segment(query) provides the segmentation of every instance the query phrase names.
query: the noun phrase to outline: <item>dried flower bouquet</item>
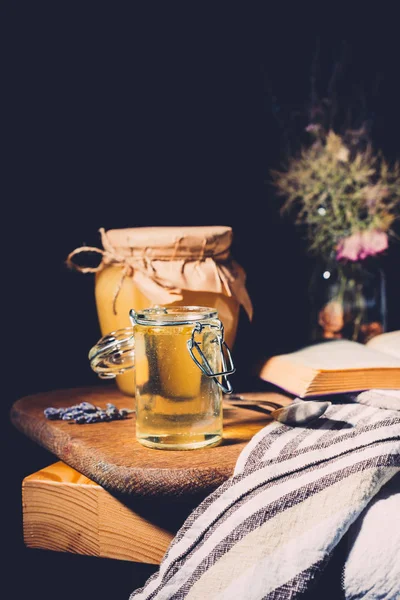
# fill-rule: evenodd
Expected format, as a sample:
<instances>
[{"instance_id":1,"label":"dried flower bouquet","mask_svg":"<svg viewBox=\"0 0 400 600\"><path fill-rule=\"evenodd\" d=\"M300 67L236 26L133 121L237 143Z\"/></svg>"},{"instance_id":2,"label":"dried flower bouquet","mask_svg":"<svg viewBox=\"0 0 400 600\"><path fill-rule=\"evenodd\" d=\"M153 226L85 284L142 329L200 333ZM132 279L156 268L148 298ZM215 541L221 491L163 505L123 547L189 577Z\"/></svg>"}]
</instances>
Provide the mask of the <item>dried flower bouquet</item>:
<instances>
[{"instance_id":1,"label":"dried flower bouquet","mask_svg":"<svg viewBox=\"0 0 400 600\"><path fill-rule=\"evenodd\" d=\"M272 171L273 182L278 194L285 198L282 211L295 212L295 222L305 229L310 253L325 261L326 267L322 274L325 279L330 279L334 270L336 277L331 282L329 293L319 310L316 321L324 339L347 337L363 342L385 329L383 319L371 320L367 316L368 302L365 292L365 279L368 275L367 264L387 249L391 238L395 237L393 223L399 217L400 199L400 162L390 166L380 152L376 153L368 142L362 150L354 142L351 130L342 136L330 129L326 131L319 123L308 125L307 130L313 137L309 146L302 148L299 155L290 157L282 171Z\"/></svg>"}]
</instances>

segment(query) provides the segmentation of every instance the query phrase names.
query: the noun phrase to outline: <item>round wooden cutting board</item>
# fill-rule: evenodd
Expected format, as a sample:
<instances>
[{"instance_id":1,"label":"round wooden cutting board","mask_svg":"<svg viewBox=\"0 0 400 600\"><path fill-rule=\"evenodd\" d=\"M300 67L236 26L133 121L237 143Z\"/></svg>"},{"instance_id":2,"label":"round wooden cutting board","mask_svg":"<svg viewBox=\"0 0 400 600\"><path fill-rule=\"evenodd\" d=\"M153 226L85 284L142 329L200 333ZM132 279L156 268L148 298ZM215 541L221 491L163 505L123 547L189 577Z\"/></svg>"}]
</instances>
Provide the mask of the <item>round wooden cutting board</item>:
<instances>
[{"instance_id":1,"label":"round wooden cutting board","mask_svg":"<svg viewBox=\"0 0 400 600\"><path fill-rule=\"evenodd\" d=\"M215 447L184 451L171 451L147 449L135 440L135 418L133 412L126 420L80 425L62 421L52 421L45 418L43 411L48 407L66 407L86 401L104 408L109 401L119 408L134 408L134 399L123 395L112 385L106 384L96 387L59 390L27 396L15 402L11 410L11 419L16 428L52 453L61 460L112 493L141 497L183 499L206 496L232 475L236 461L241 451L256 432L272 421L267 412L273 408L290 404L291 399L285 395L272 392L235 395L224 399L224 429L223 442ZM260 411L250 409L254 404L261 405Z\"/></svg>"}]
</instances>

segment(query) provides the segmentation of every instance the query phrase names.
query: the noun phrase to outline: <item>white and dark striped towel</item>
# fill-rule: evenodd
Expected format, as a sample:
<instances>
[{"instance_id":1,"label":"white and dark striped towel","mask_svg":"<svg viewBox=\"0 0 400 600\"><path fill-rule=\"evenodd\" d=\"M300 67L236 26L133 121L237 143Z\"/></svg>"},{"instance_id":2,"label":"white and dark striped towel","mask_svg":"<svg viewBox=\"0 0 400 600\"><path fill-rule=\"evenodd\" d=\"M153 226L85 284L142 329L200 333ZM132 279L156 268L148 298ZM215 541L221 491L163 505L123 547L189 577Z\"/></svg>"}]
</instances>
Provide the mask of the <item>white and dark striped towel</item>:
<instances>
[{"instance_id":1,"label":"white and dark striped towel","mask_svg":"<svg viewBox=\"0 0 400 600\"><path fill-rule=\"evenodd\" d=\"M175 599L212 600L294 599L306 596L317 583L338 543L351 525L379 491L400 469L400 413L354 403L346 404L333 404L321 418L309 425L295 428L275 422L259 432L246 447L238 459L234 475L203 501L188 518L172 542L158 570L142 588L132 593L131 600L171 600Z\"/></svg>"}]
</instances>

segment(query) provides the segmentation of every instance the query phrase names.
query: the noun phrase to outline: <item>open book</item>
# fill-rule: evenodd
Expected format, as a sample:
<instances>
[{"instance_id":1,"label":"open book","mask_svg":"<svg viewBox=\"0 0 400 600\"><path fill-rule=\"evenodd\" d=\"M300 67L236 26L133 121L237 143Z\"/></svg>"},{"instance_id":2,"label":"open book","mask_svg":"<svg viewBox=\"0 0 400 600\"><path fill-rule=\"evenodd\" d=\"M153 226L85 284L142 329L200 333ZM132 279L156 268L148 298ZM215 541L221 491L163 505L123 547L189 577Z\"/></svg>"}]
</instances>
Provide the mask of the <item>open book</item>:
<instances>
[{"instance_id":1,"label":"open book","mask_svg":"<svg viewBox=\"0 0 400 600\"><path fill-rule=\"evenodd\" d=\"M359 391L373 388L386 389L400 389L400 330L377 335L364 345L356 342L343 340L335 340L315 344L291 353L272 357L263 366L259 374L260 378L278 386L292 394L303 397Z\"/></svg>"}]
</instances>

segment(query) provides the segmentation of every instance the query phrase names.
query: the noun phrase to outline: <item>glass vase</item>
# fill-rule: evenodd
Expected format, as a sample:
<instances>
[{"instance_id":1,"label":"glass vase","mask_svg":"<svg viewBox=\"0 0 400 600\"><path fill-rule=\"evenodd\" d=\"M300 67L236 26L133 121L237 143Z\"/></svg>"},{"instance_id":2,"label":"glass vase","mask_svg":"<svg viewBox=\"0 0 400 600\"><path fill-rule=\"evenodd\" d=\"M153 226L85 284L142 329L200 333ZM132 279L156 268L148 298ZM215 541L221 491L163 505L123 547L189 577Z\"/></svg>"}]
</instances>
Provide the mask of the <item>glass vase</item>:
<instances>
[{"instance_id":1,"label":"glass vase","mask_svg":"<svg viewBox=\"0 0 400 600\"><path fill-rule=\"evenodd\" d=\"M365 343L373 337L387 330L386 287L384 274L377 261L340 262L334 259L329 261L316 263L310 282L309 292L311 308L310 341L315 342L324 340L345 339Z\"/></svg>"}]
</instances>

